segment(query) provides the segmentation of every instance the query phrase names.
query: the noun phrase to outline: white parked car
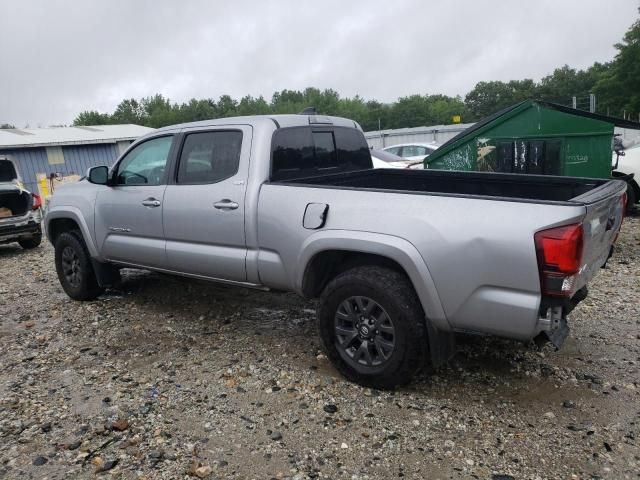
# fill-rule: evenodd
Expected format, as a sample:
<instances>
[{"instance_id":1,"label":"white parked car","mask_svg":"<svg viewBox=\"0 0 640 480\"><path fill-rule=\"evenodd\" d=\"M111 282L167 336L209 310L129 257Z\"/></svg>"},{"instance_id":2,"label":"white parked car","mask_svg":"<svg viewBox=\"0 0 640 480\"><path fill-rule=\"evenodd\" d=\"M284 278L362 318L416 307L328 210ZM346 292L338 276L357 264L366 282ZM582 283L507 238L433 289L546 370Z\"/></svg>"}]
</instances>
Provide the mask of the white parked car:
<instances>
[{"instance_id":1,"label":"white parked car","mask_svg":"<svg viewBox=\"0 0 640 480\"><path fill-rule=\"evenodd\" d=\"M372 149L371 154L373 164L373 168L406 168L406 163L403 158L398 156L391 153L386 152L382 150L378 150Z\"/></svg>"},{"instance_id":2,"label":"white parked car","mask_svg":"<svg viewBox=\"0 0 640 480\"><path fill-rule=\"evenodd\" d=\"M624 155L620 155L617 161L617 168L615 168L615 172L619 172L623 174L634 174L634 179L629 183L634 191L628 190L628 202L631 206L640 200L640 144L624 150ZM612 166L616 167L616 152L613 151Z\"/></svg>"},{"instance_id":3,"label":"white parked car","mask_svg":"<svg viewBox=\"0 0 640 480\"><path fill-rule=\"evenodd\" d=\"M400 144L384 148L383 151L402 157L406 166L422 161L437 149L441 145L434 143L408 143L404 144Z\"/></svg>"},{"instance_id":4,"label":"white parked car","mask_svg":"<svg viewBox=\"0 0 640 480\"><path fill-rule=\"evenodd\" d=\"M640 145L635 145L634 147L624 150L624 156L620 156L618 160L618 166L617 170L623 173L628 174L633 173L636 181L640 180ZM614 151L613 158L613 162L615 165L616 155Z\"/></svg>"}]
</instances>

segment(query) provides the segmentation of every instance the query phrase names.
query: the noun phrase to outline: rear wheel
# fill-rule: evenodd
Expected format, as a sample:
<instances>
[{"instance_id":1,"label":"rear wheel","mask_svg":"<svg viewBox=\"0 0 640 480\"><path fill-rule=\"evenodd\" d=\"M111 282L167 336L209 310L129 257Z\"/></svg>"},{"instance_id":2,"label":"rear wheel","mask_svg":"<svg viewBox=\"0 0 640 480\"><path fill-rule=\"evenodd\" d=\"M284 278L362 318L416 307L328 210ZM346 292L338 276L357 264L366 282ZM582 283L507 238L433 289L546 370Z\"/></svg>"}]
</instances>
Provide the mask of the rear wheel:
<instances>
[{"instance_id":1,"label":"rear wheel","mask_svg":"<svg viewBox=\"0 0 640 480\"><path fill-rule=\"evenodd\" d=\"M55 244L55 260L56 268L59 280L64 290L68 296L75 300L92 300L99 296L104 290L98 285L91 262L90 257L80 233L78 232L65 232L58 237Z\"/></svg>"},{"instance_id":2,"label":"rear wheel","mask_svg":"<svg viewBox=\"0 0 640 480\"><path fill-rule=\"evenodd\" d=\"M19 245L24 249L32 249L36 248L41 244L42 236L41 230L39 231L31 237L27 239L22 239L18 240Z\"/></svg>"},{"instance_id":3,"label":"rear wheel","mask_svg":"<svg viewBox=\"0 0 640 480\"><path fill-rule=\"evenodd\" d=\"M318 321L320 336L327 356L341 373L350 380L365 386L380 388L389 388L408 383L424 364L427 352L427 340L425 332L423 311L413 287L405 275L390 269L376 266L364 266L349 270L339 275L327 285L322 295L318 312Z\"/></svg>"}]
</instances>

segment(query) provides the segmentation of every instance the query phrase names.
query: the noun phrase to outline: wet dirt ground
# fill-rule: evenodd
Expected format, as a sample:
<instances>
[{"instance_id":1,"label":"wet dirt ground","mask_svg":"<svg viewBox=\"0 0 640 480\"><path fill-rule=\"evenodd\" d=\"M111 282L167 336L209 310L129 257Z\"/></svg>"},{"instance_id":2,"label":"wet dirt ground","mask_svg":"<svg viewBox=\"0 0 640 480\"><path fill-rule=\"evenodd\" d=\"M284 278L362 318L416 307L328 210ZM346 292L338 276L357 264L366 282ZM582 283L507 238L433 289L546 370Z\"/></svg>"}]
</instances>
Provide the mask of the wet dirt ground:
<instances>
[{"instance_id":1,"label":"wet dirt ground","mask_svg":"<svg viewBox=\"0 0 640 480\"><path fill-rule=\"evenodd\" d=\"M292 294L273 294L201 283L145 272L125 271L122 289L108 292L95 302L75 303L61 291L53 266L53 250L48 244L27 252L14 245L0 246L0 478L256 478L316 478L543 479L640 478L640 218L626 219L615 255L591 284L589 297L571 314L571 335L560 352L493 338L461 338L458 355L444 368L394 392L383 392L352 385L337 374L321 353L315 330L315 305Z\"/></svg>"}]
</instances>

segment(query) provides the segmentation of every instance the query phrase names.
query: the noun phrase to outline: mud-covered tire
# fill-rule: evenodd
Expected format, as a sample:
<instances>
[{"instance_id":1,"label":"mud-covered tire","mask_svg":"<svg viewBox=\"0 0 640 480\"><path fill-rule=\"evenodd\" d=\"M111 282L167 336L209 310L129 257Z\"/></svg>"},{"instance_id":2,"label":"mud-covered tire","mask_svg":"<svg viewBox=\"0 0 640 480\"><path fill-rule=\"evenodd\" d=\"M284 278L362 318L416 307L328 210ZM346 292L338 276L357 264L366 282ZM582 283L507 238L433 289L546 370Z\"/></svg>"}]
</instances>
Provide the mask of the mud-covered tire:
<instances>
[{"instance_id":1,"label":"mud-covered tire","mask_svg":"<svg viewBox=\"0 0 640 480\"><path fill-rule=\"evenodd\" d=\"M75 231L61 233L55 243L55 262L57 274L62 287L69 297L73 299L82 301L95 299L104 291L98 284L88 251L80 233Z\"/></svg>"},{"instance_id":2,"label":"mud-covered tire","mask_svg":"<svg viewBox=\"0 0 640 480\"><path fill-rule=\"evenodd\" d=\"M36 248L40 245L42 240L42 235L40 231L39 233L35 234L31 237L27 239L21 239L17 242L22 248L28 250Z\"/></svg>"},{"instance_id":3,"label":"mud-covered tire","mask_svg":"<svg viewBox=\"0 0 640 480\"><path fill-rule=\"evenodd\" d=\"M425 364L428 352L428 341L425 329L425 319L422 307L411 283L404 274L388 268L376 266L361 266L343 272L328 283L321 296L317 316L319 333L325 353L334 366L348 379L363 386L386 389L409 383L414 376ZM393 330L394 345L387 359L383 359L383 354L377 357L382 363L375 365L371 361L371 353L366 354L368 358L358 360L350 357L357 347L344 348L345 336L341 337L339 328L344 328L345 307L351 299L365 298L374 302L380 314L371 316L372 320L376 317L388 317ZM374 338L368 342L373 348Z\"/></svg>"}]
</instances>

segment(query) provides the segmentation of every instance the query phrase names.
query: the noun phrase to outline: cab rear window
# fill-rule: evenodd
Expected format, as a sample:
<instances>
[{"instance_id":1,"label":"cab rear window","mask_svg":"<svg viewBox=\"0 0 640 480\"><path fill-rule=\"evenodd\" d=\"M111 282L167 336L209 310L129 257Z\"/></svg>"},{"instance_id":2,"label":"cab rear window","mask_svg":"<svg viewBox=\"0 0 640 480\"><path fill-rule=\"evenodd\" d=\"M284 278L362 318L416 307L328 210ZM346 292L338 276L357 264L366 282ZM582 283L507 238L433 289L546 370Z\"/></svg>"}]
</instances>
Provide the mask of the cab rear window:
<instances>
[{"instance_id":1,"label":"cab rear window","mask_svg":"<svg viewBox=\"0 0 640 480\"><path fill-rule=\"evenodd\" d=\"M363 134L357 129L342 127L293 127L280 129L275 132L272 142L272 161L271 180L275 181L308 177L325 174L367 169L372 168L372 163L369 149Z\"/></svg>"}]
</instances>

